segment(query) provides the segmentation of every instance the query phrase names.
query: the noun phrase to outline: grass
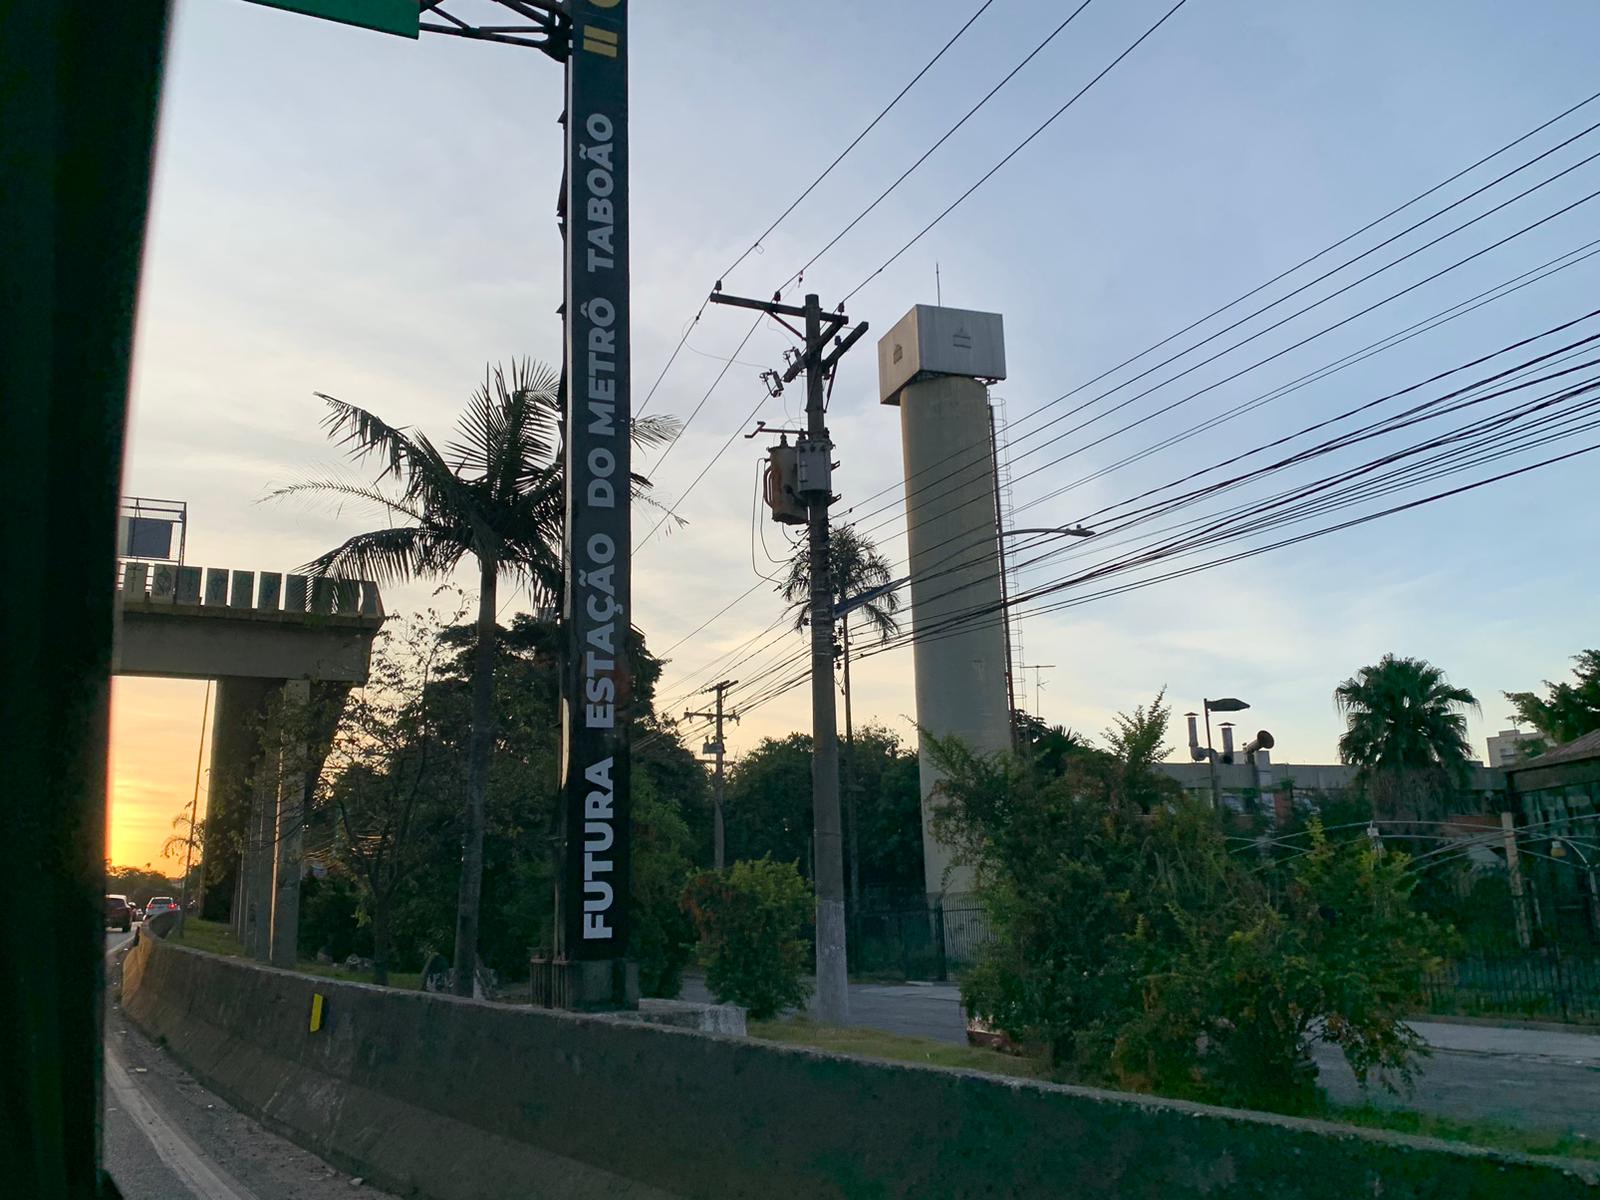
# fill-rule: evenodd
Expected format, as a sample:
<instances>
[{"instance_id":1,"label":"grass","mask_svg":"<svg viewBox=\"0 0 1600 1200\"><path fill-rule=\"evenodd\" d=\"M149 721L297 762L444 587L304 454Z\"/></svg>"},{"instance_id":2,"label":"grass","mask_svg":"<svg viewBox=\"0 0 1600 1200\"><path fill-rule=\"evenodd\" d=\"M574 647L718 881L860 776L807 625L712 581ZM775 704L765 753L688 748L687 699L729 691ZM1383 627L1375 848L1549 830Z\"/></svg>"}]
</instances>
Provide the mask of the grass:
<instances>
[{"instance_id":1,"label":"grass","mask_svg":"<svg viewBox=\"0 0 1600 1200\"><path fill-rule=\"evenodd\" d=\"M1047 1079L1051 1076L1046 1065L1039 1060L1014 1056L988 1049L887 1033L860 1027L838 1028L818 1025L804 1018L798 1018L749 1023L749 1035L759 1039L814 1048L853 1056L981 1071L1024 1078Z\"/></svg>"},{"instance_id":2,"label":"grass","mask_svg":"<svg viewBox=\"0 0 1600 1200\"><path fill-rule=\"evenodd\" d=\"M801 1018L749 1023L749 1033L755 1038L866 1058L974 1070L1029 1079L1066 1082L1039 1059L1012 1055L993 1050L880 1032L858 1027L840 1028L821 1026ZM1600 1161L1600 1143L1572 1133L1530 1130L1492 1122L1456 1120L1413 1110L1331 1105L1309 1115L1323 1120L1426 1137L1508 1152Z\"/></svg>"},{"instance_id":3,"label":"grass","mask_svg":"<svg viewBox=\"0 0 1600 1200\"><path fill-rule=\"evenodd\" d=\"M227 956L243 956L243 948L227 923L190 918L186 921L184 936L179 940L174 929L171 939L176 943L207 952ZM373 983L369 973L350 969L340 964L326 964L311 960L301 959L294 969L300 973L350 982ZM388 987L404 990L420 990L422 986L422 973L390 972Z\"/></svg>"},{"instance_id":4,"label":"grass","mask_svg":"<svg viewBox=\"0 0 1600 1200\"><path fill-rule=\"evenodd\" d=\"M1493 1122L1466 1121L1427 1114L1412 1110L1379 1108L1371 1105L1357 1107L1331 1105L1316 1116L1327 1120L1531 1155L1543 1155L1600 1161L1600 1143L1576 1134L1524 1129Z\"/></svg>"}]
</instances>

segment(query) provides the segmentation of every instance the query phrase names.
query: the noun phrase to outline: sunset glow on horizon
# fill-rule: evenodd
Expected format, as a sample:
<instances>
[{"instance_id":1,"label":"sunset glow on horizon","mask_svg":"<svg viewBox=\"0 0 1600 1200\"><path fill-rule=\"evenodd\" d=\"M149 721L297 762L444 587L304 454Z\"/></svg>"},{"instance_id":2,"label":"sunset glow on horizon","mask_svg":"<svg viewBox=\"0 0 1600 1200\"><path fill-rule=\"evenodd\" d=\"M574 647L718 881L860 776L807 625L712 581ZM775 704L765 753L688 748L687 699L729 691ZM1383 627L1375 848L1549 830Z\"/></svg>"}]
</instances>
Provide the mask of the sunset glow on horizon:
<instances>
[{"instance_id":1,"label":"sunset glow on horizon","mask_svg":"<svg viewBox=\"0 0 1600 1200\"><path fill-rule=\"evenodd\" d=\"M111 749L108 767L107 824L107 857L114 866L146 867L176 877L182 872L182 856L162 858L162 846L174 834L173 819L188 809L194 795L196 758L200 745L206 687L204 681L136 678L113 678L111 712ZM200 814L204 815L207 762L201 761Z\"/></svg>"}]
</instances>

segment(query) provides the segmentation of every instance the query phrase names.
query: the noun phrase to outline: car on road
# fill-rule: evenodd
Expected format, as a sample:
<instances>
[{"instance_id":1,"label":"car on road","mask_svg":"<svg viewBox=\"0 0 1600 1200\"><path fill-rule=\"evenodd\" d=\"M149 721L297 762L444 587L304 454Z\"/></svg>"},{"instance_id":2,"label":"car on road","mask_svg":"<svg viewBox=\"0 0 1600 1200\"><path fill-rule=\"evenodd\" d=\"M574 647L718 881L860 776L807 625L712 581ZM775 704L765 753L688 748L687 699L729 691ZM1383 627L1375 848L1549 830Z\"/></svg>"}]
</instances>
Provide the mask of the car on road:
<instances>
[{"instance_id":1,"label":"car on road","mask_svg":"<svg viewBox=\"0 0 1600 1200\"><path fill-rule=\"evenodd\" d=\"M105 925L115 927L123 931L130 931L133 920L133 908L126 896L114 894L105 894Z\"/></svg>"},{"instance_id":2,"label":"car on road","mask_svg":"<svg viewBox=\"0 0 1600 1200\"><path fill-rule=\"evenodd\" d=\"M147 921L165 912L176 912L179 906L174 898L167 896L157 896L150 899L144 908L143 919Z\"/></svg>"}]
</instances>

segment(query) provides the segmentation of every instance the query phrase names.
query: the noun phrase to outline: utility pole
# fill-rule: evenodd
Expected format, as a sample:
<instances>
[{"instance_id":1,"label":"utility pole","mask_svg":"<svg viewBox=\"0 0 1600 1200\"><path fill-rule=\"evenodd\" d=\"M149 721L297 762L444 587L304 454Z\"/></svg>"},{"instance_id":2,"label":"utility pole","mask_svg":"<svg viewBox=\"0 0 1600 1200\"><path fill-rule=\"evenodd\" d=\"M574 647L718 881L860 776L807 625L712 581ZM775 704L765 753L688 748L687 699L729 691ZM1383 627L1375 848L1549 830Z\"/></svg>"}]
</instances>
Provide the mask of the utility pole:
<instances>
[{"instance_id":1,"label":"utility pole","mask_svg":"<svg viewBox=\"0 0 1600 1200\"><path fill-rule=\"evenodd\" d=\"M1013 753L1018 749L1017 704L1013 650L1013 617L1009 600L1004 538L1005 519L999 468L997 431L994 407L991 403L988 410L992 469L994 476L994 496L996 540L1001 607L1001 618L1005 649L1005 676L1007 699L1007 714Z\"/></svg>"},{"instance_id":2,"label":"utility pole","mask_svg":"<svg viewBox=\"0 0 1600 1200\"><path fill-rule=\"evenodd\" d=\"M1515 815L1509 811L1502 811L1500 815L1514 915L1515 925L1519 944L1524 950L1531 946L1531 930L1524 890L1524 885L1515 833Z\"/></svg>"},{"instance_id":3,"label":"utility pole","mask_svg":"<svg viewBox=\"0 0 1600 1200\"><path fill-rule=\"evenodd\" d=\"M811 667L813 731L813 802L816 914L816 994L814 1016L823 1024L842 1025L848 1022L848 988L837 722L833 676L833 593L829 560L832 446L826 425L826 407L832 373L840 357L868 330L865 321L838 338L848 319L841 310L824 314L817 294L806 294L803 307L782 304L778 296L767 302L722 294L720 280L710 298L711 302L763 311L803 338L804 352L790 365L784 377L786 383L804 370L806 377L806 437L796 447L795 495L806 504L809 539ZM803 333L782 318L803 320Z\"/></svg>"},{"instance_id":4,"label":"utility pole","mask_svg":"<svg viewBox=\"0 0 1600 1200\"><path fill-rule=\"evenodd\" d=\"M715 721L715 740L713 744L715 759L714 792L713 854L715 870L721 871L725 865L724 802L724 760L725 748L723 728L725 718L737 723L739 719L738 713L724 713L725 692L739 681L726 679L701 690L715 694L715 706L712 712L685 711L684 720L705 719Z\"/></svg>"},{"instance_id":5,"label":"utility pole","mask_svg":"<svg viewBox=\"0 0 1600 1200\"><path fill-rule=\"evenodd\" d=\"M844 791L845 795L846 831L850 864L850 913L859 921L861 910L860 882L861 877L857 820L857 805L860 786L857 778L853 732L850 662L849 614L845 613L841 618L845 731Z\"/></svg>"},{"instance_id":6,"label":"utility pole","mask_svg":"<svg viewBox=\"0 0 1600 1200\"><path fill-rule=\"evenodd\" d=\"M203 753L212 681L207 679L202 708L202 719L195 773L195 781L191 804L186 842L185 865L180 887L179 914L177 920L177 936L180 941L183 937L189 901L189 887L192 864L197 814L198 794L202 772Z\"/></svg>"}]
</instances>

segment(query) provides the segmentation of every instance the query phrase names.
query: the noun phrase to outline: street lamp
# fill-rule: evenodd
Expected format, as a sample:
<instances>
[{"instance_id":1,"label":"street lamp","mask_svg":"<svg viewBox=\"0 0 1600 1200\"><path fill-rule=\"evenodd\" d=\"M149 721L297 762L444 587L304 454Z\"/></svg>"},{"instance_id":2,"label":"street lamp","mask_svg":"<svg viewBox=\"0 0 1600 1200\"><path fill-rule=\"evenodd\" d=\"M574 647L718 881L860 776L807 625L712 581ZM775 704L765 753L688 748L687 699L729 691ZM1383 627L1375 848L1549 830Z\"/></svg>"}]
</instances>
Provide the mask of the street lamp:
<instances>
[{"instance_id":1,"label":"street lamp","mask_svg":"<svg viewBox=\"0 0 1600 1200\"><path fill-rule=\"evenodd\" d=\"M1563 859L1569 846L1578 857L1583 866L1588 897L1592 933L1596 936L1600 936L1600 892L1597 891L1593 865L1575 841L1565 840L1559 837L1551 840L1550 854L1552 858Z\"/></svg>"},{"instance_id":2,"label":"street lamp","mask_svg":"<svg viewBox=\"0 0 1600 1200\"><path fill-rule=\"evenodd\" d=\"M1220 787L1216 769L1217 754L1212 745L1210 716L1212 712L1231 713L1245 710L1250 707L1248 703L1236 698L1227 697L1216 699L1203 699L1206 729L1206 744L1203 750L1199 747L1196 725L1196 714L1192 712L1186 714L1190 738L1191 758L1197 761L1204 759L1208 764L1214 810L1220 810ZM1226 741L1227 763L1232 761L1231 727L1229 722Z\"/></svg>"}]
</instances>

